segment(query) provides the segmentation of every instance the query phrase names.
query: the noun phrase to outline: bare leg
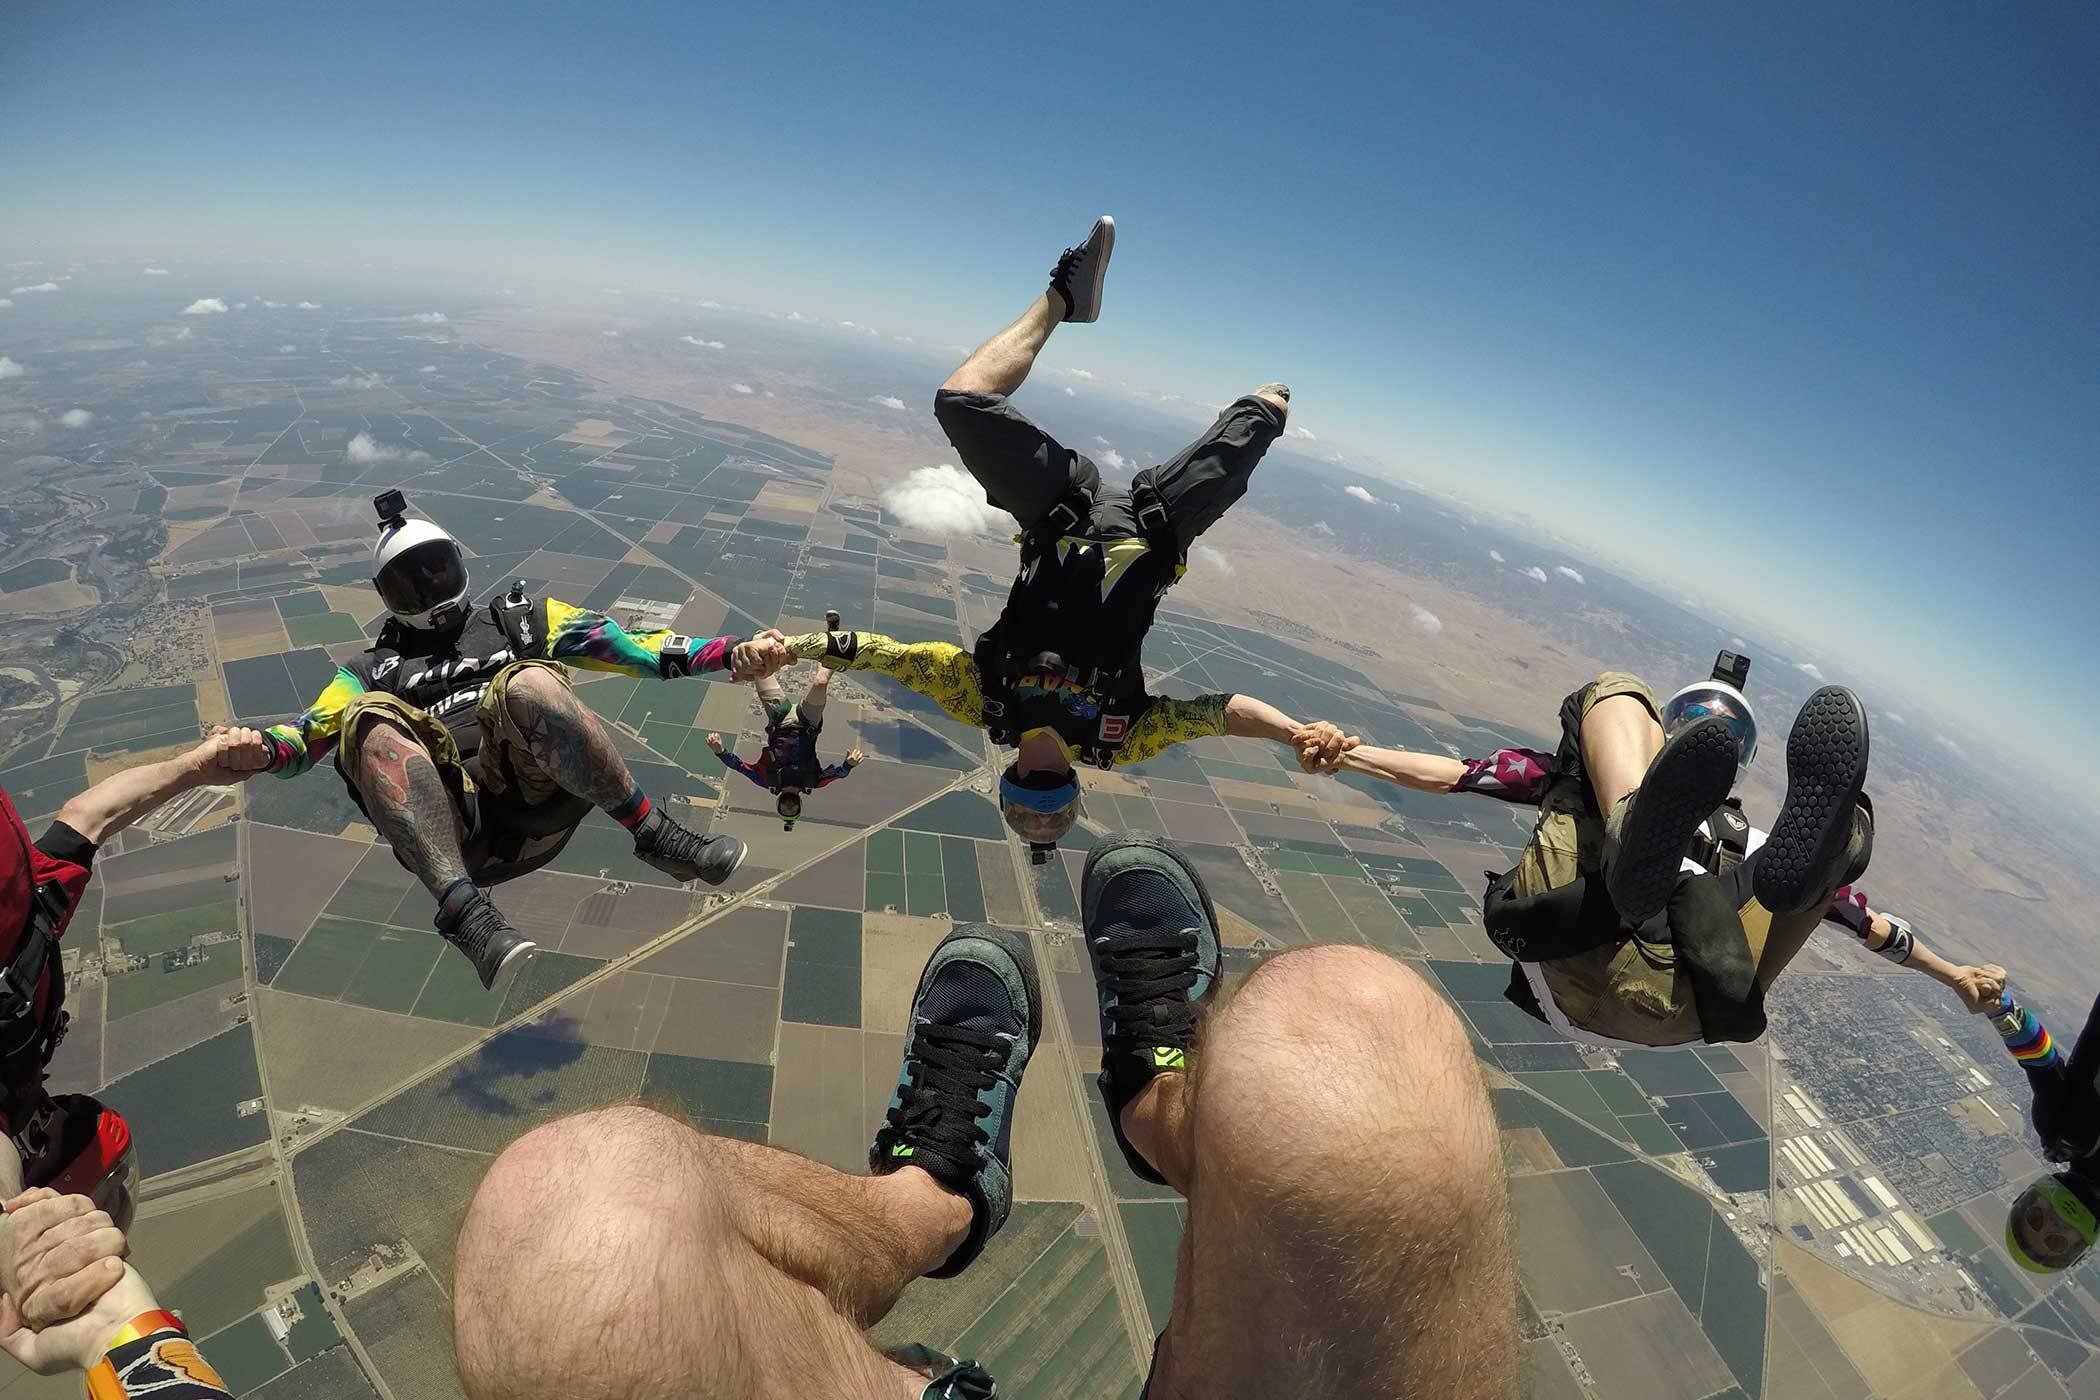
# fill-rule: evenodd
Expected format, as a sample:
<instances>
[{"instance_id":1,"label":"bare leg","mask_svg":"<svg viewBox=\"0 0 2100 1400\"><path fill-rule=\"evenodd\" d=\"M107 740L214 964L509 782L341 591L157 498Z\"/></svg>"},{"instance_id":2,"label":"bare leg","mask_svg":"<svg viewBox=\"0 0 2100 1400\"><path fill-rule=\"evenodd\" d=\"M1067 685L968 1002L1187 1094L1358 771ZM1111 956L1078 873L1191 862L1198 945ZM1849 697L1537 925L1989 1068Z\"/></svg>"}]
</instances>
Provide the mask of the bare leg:
<instances>
[{"instance_id":1,"label":"bare leg","mask_svg":"<svg viewBox=\"0 0 2100 1400\"><path fill-rule=\"evenodd\" d=\"M828 686L834 673L828 666L819 666L812 678L801 704L814 709L822 709L828 701Z\"/></svg>"},{"instance_id":2,"label":"bare leg","mask_svg":"<svg viewBox=\"0 0 2100 1400\"><path fill-rule=\"evenodd\" d=\"M913 1400L927 1379L879 1355L861 1331L883 1316L907 1283L947 1258L967 1234L971 1208L914 1167L880 1178L851 1177L776 1149L704 1135L651 1110L630 1105L562 1119L522 1136L499 1157L478 1190L460 1233L454 1299L457 1362L470 1400L544 1395L547 1375L562 1376L561 1393L585 1400L621 1400L638 1393L677 1393L707 1400L787 1400L814 1395Z\"/></svg>"},{"instance_id":3,"label":"bare leg","mask_svg":"<svg viewBox=\"0 0 2100 1400\"><path fill-rule=\"evenodd\" d=\"M368 814L410 871L436 896L468 876L463 853L461 819L450 792L425 747L402 726L382 717L366 720L357 736L361 795Z\"/></svg>"},{"instance_id":4,"label":"bare leg","mask_svg":"<svg viewBox=\"0 0 2100 1400\"><path fill-rule=\"evenodd\" d=\"M1199 1043L1193 1073L1162 1075L1126 1108L1121 1122L1130 1140L1190 1201L1172 1312L1153 1378L1151 1400L1458 1394L1503 1399L1517 1386L1515 1287L1504 1167L1489 1100L1459 1021L1421 979L1396 961L1361 947L1326 946L1285 953L1265 965L1214 1015Z\"/></svg>"},{"instance_id":5,"label":"bare leg","mask_svg":"<svg viewBox=\"0 0 2100 1400\"><path fill-rule=\"evenodd\" d=\"M982 344L945 382L942 389L954 392L1011 395L1021 386L1052 332L1060 322L1066 309L1063 297L1053 290L1046 290L1017 321Z\"/></svg>"},{"instance_id":6,"label":"bare leg","mask_svg":"<svg viewBox=\"0 0 2100 1400\"><path fill-rule=\"evenodd\" d=\"M1583 760L1600 812L1609 815L1618 802L1638 788L1665 739L1653 714L1637 696L1616 694L1596 703L1581 722L1581 748Z\"/></svg>"},{"instance_id":7,"label":"bare leg","mask_svg":"<svg viewBox=\"0 0 2100 1400\"><path fill-rule=\"evenodd\" d=\"M505 688L505 703L540 767L567 791L614 815L633 802L638 784L597 717L559 680L542 668L518 671Z\"/></svg>"}]
</instances>

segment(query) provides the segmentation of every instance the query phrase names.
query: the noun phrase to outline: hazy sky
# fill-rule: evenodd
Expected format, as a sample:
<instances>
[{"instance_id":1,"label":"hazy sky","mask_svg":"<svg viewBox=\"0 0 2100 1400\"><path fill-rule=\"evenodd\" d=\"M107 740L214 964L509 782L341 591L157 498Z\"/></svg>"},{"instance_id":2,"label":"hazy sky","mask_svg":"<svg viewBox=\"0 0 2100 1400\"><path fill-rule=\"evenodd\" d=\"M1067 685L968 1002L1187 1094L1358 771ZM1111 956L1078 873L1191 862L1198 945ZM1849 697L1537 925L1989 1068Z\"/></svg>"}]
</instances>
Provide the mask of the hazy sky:
<instances>
[{"instance_id":1,"label":"hazy sky","mask_svg":"<svg viewBox=\"0 0 2100 1400\"><path fill-rule=\"evenodd\" d=\"M419 4L15 4L0 49L0 258L127 245L483 268L594 287L628 281L869 323L925 341L975 340L1026 302L1059 249L1105 208L1121 226L1107 322L1060 337L1059 363L1214 402L1270 377L1296 386L1295 421L1429 483L1548 518L1642 574L1717 584L1833 675L1902 672L1945 710L1968 703L2022 743L2098 745L2100 565L2100 11L2089 5L1498 6L1413 18L1370 7L940 7Z\"/></svg>"}]
</instances>

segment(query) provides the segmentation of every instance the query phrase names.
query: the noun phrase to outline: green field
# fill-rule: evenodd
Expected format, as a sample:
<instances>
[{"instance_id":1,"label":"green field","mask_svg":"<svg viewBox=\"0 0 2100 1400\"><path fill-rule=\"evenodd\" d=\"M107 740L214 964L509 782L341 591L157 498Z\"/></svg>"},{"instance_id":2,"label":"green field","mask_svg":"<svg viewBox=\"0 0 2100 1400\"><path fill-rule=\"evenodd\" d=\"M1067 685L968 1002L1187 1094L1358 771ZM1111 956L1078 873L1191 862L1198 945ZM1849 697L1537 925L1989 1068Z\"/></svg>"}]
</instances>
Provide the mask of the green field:
<instances>
[{"instance_id":1,"label":"green field","mask_svg":"<svg viewBox=\"0 0 2100 1400\"><path fill-rule=\"evenodd\" d=\"M304 1362L341 1343L341 1336L326 1311L318 1286L310 1282L297 1289L296 1298L303 1316L290 1329L285 1344L296 1362Z\"/></svg>"},{"instance_id":2,"label":"green field","mask_svg":"<svg viewBox=\"0 0 2100 1400\"><path fill-rule=\"evenodd\" d=\"M292 1362L275 1340L259 1314L251 1314L234 1325L204 1339L198 1347L236 1395L242 1395L289 1369Z\"/></svg>"},{"instance_id":3,"label":"green field","mask_svg":"<svg viewBox=\"0 0 2100 1400\"><path fill-rule=\"evenodd\" d=\"M269 1214L246 1228L170 1282L165 1297L170 1306L180 1307L192 1332L201 1335L228 1325L263 1305L265 1289L297 1277L300 1271L281 1208L272 1200Z\"/></svg>"},{"instance_id":4,"label":"green field","mask_svg":"<svg viewBox=\"0 0 2100 1400\"><path fill-rule=\"evenodd\" d=\"M267 1141L269 1128L266 1114L238 1115L237 1104L261 1096L252 1025L242 1024L114 1082L100 1096L130 1120L143 1172L148 1177Z\"/></svg>"},{"instance_id":5,"label":"green field","mask_svg":"<svg viewBox=\"0 0 2100 1400\"><path fill-rule=\"evenodd\" d=\"M445 943L432 932L381 928L366 957L341 996L344 1001L388 1011L408 1013L414 1005L438 958L448 950Z\"/></svg>"},{"instance_id":6,"label":"green field","mask_svg":"<svg viewBox=\"0 0 2100 1400\"><path fill-rule=\"evenodd\" d=\"M120 974L107 980L107 1019L113 1022L211 987L239 981L242 970L240 944L236 941L210 946L204 960L164 973L157 959L142 970Z\"/></svg>"},{"instance_id":7,"label":"green field","mask_svg":"<svg viewBox=\"0 0 2100 1400\"><path fill-rule=\"evenodd\" d=\"M227 898L132 920L108 926L104 933L117 937L126 953L135 956L151 956L186 946L192 938L211 932L239 932L237 900ZM228 887L215 883L211 885L190 887L216 891Z\"/></svg>"},{"instance_id":8,"label":"green field","mask_svg":"<svg viewBox=\"0 0 2100 1400\"><path fill-rule=\"evenodd\" d=\"M280 990L328 999L340 998L380 936L381 925L323 915L309 931L272 984Z\"/></svg>"},{"instance_id":9,"label":"green field","mask_svg":"<svg viewBox=\"0 0 2100 1400\"><path fill-rule=\"evenodd\" d=\"M287 595L276 600L276 606L281 618L288 620L299 617L324 614L330 611L323 595L318 590L305 590Z\"/></svg>"},{"instance_id":10,"label":"green field","mask_svg":"<svg viewBox=\"0 0 2100 1400\"><path fill-rule=\"evenodd\" d=\"M365 634L355 618L340 612L324 612L301 616L290 616L285 619L287 633L294 646L314 646L361 639Z\"/></svg>"}]
</instances>

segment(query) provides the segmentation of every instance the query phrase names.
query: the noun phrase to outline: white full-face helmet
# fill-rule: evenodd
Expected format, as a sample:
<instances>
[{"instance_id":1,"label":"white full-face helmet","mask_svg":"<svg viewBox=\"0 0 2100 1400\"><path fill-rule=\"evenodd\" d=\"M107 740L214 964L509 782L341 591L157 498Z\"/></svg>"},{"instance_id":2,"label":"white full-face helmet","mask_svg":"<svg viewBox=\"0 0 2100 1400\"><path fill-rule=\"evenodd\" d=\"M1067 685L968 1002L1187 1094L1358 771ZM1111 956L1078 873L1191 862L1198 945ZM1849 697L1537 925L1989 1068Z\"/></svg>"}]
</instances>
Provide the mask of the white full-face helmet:
<instances>
[{"instance_id":1,"label":"white full-face helmet","mask_svg":"<svg viewBox=\"0 0 2100 1400\"><path fill-rule=\"evenodd\" d=\"M393 618L407 627L440 631L458 622L468 612L469 577L464 553L458 541L440 526L426 519L382 518L381 534L373 553L373 583Z\"/></svg>"}]
</instances>

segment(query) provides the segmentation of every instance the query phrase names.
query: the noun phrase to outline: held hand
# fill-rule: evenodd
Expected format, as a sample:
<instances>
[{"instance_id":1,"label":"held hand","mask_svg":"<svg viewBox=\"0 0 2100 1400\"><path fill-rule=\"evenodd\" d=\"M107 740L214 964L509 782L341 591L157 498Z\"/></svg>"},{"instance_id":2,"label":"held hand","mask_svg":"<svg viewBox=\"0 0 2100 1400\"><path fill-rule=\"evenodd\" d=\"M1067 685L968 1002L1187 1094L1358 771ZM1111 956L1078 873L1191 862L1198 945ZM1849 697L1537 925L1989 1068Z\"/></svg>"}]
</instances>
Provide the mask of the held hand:
<instances>
[{"instance_id":1,"label":"held hand","mask_svg":"<svg viewBox=\"0 0 2100 1400\"><path fill-rule=\"evenodd\" d=\"M1968 1011L1975 1013L1987 1013L1995 1010L2004 996L2007 974L2003 967L1996 965L1958 967L1955 972L1954 988Z\"/></svg>"},{"instance_id":2,"label":"held hand","mask_svg":"<svg viewBox=\"0 0 2100 1400\"><path fill-rule=\"evenodd\" d=\"M245 727L230 728L215 726L211 735L187 755L204 785L228 785L242 782L268 768L274 756L273 746L259 730Z\"/></svg>"},{"instance_id":3,"label":"held hand","mask_svg":"<svg viewBox=\"0 0 2100 1400\"><path fill-rule=\"evenodd\" d=\"M731 678L740 681L752 681L772 676L793 659L777 630L770 630L739 644L731 651Z\"/></svg>"},{"instance_id":4,"label":"held hand","mask_svg":"<svg viewBox=\"0 0 2100 1400\"><path fill-rule=\"evenodd\" d=\"M719 756L724 751L725 745L723 738L719 733L709 733L706 737L705 742L708 748Z\"/></svg>"},{"instance_id":5,"label":"held hand","mask_svg":"<svg viewBox=\"0 0 2100 1400\"><path fill-rule=\"evenodd\" d=\"M129 1252L125 1239L107 1214L82 1195L62 1195L48 1188L35 1188L6 1202L6 1213L0 1223L0 1333L24 1327L43 1328L81 1313L122 1278L121 1259Z\"/></svg>"},{"instance_id":6,"label":"held hand","mask_svg":"<svg viewBox=\"0 0 2100 1400\"><path fill-rule=\"evenodd\" d=\"M126 1263L104 1260L99 1267L114 1271L102 1285L106 1290L76 1317L35 1331L23 1324L10 1299L1 1310L0 1324L9 1329L0 1333L0 1348L33 1372L43 1375L89 1370L101 1360L109 1343L132 1318L161 1306L141 1276Z\"/></svg>"},{"instance_id":7,"label":"held hand","mask_svg":"<svg viewBox=\"0 0 2100 1400\"><path fill-rule=\"evenodd\" d=\"M865 759L865 753L858 748L854 748L845 756L845 761L849 767L858 767Z\"/></svg>"},{"instance_id":8,"label":"held hand","mask_svg":"<svg viewBox=\"0 0 2100 1400\"><path fill-rule=\"evenodd\" d=\"M1330 721L1316 721L1301 728L1294 734L1292 744L1302 768L1309 773L1330 774L1338 771L1344 755L1361 744L1360 738L1348 735Z\"/></svg>"}]
</instances>

